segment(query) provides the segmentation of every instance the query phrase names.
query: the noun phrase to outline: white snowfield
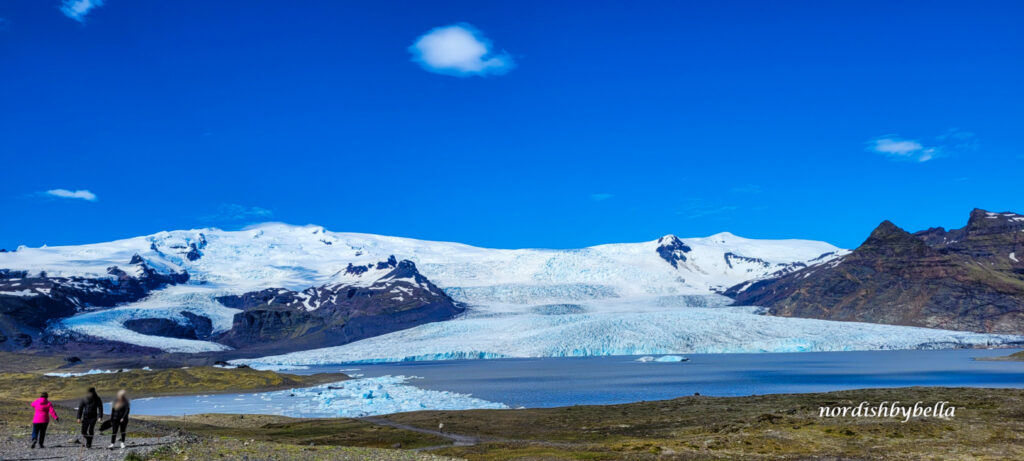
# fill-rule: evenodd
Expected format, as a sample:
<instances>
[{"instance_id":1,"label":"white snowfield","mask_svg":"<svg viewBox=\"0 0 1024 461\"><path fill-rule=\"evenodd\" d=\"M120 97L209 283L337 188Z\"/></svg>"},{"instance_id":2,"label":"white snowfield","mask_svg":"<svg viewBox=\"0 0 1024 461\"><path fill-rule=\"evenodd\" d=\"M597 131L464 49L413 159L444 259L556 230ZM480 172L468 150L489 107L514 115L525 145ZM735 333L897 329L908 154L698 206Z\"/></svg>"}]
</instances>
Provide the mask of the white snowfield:
<instances>
[{"instance_id":1,"label":"white snowfield","mask_svg":"<svg viewBox=\"0 0 1024 461\"><path fill-rule=\"evenodd\" d=\"M909 328L764 317L749 310L712 308L729 302L713 292L792 267L792 263L823 264L846 252L827 243L803 240L753 240L723 232L709 237L680 239L689 249L675 267L658 254L659 243L676 239L671 236L648 242L604 245L572 250L518 249L487 249L460 244L364 234L328 232L321 227L269 223L238 231L207 229L166 232L100 244L20 249L0 255L0 268L46 273L51 276L108 277L108 266L126 267L135 253L157 270L186 270L192 276L187 284L162 289L144 300L110 309L85 312L64 321L58 328L143 346L178 352L218 351L227 347L213 342L142 335L122 327L126 320L159 317L185 322L182 311L210 317L215 333L229 329L236 309L223 307L215 297L277 287L295 290L331 283L371 285L388 271L374 268L357 275L344 271L348 265L370 265L393 256L414 261L421 273L457 300L470 304L470 313L457 319L423 326L327 350L312 351L275 360L282 362L320 363L368 360L432 359L466 357L538 356L859 349L925 347L929 344L988 344L1006 341L1005 337ZM197 260L185 256L192 250L202 254Z\"/></svg>"},{"instance_id":2,"label":"white snowfield","mask_svg":"<svg viewBox=\"0 0 1024 461\"><path fill-rule=\"evenodd\" d=\"M681 240L692 249L676 269L657 254L658 240L628 244L612 244L569 250L520 249L512 250L479 248L457 243L439 242L367 234L327 232L321 227L268 223L237 232L211 229L166 232L111 242L86 245L32 248L20 247L16 252L0 253L0 268L37 272L46 271L49 276L72 276L107 277L108 266L126 267L133 255L138 254L157 270L188 270L193 283L203 282L239 292L275 287L297 290L332 282L373 282L383 274L373 270L356 277L343 273L349 262L357 265L386 260L391 255L413 261L426 277L442 288L466 292L490 292L500 298L502 291L517 290L516 301L533 302L536 298L558 300L573 296L596 297L666 294L703 294L714 288L724 288L776 271L791 263L811 260L826 253L843 251L825 242L802 240L750 240L727 233ZM203 257L192 262L185 257L191 243L198 245ZM727 263L725 253L760 259L765 263L735 261ZM579 294L595 290L597 294Z\"/></svg>"}]
</instances>

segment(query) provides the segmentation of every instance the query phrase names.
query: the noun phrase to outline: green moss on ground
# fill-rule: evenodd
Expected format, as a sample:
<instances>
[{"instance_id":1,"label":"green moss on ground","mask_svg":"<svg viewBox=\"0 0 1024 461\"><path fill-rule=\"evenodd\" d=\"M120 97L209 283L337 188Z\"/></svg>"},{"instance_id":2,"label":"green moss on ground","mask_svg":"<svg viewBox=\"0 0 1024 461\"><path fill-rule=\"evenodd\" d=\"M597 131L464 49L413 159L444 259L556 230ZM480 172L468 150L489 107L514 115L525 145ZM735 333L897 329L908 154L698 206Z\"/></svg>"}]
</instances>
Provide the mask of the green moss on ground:
<instances>
[{"instance_id":1,"label":"green moss on ground","mask_svg":"<svg viewBox=\"0 0 1024 461\"><path fill-rule=\"evenodd\" d=\"M1006 356L984 357L980 357L973 359L980 361L1024 361L1024 351L1020 351Z\"/></svg>"},{"instance_id":2,"label":"green moss on ground","mask_svg":"<svg viewBox=\"0 0 1024 461\"><path fill-rule=\"evenodd\" d=\"M275 461L280 460L326 461L439 461L451 459L435 455L404 450L357 447L345 447L275 443L257 440L245 440L230 438L214 438L193 443L179 444L161 449L149 455L144 459L156 461L219 460Z\"/></svg>"},{"instance_id":3,"label":"green moss on ground","mask_svg":"<svg viewBox=\"0 0 1024 461\"><path fill-rule=\"evenodd\" d=\"M183 417L143 417L148 420L191 433L207 436L248 439L289 444L373 447L384 448L398 447L405 448L418 448L445 445L450 443L448 439L428 434L377 425L357 419L341 418L307 419L268 415L243 415L206 414Z\"/></svg>"},{"instance_id":4,"label":"green moss on ground","mask_svg":"<svg viewBox=\"0 0 1024 461\"><path fill-rule=\"evenodd\" d=\"M126 389L131 397L229 392L247 392L305 387L348 379L346 375L339 373L332 373L308 375L295 375L241 368L192 367L146 371L138 370L116 373L107 373L65 378L47 376L36 373L0 373L0 398L15 399L29 399L37 397L42 390L48 392L52 401L74 400L80 398L88 387L95 387L98 393L105 398L112 398L118 389Z\"/></svg>"},{"instance_id":5,"label":"green moss on ground","mask_svg":"<svg viewBox=\"0 0 1024 461\"><path fill-rule=\"evenodd\" d=\"M449 432L479 436L486 442L476 446L443 448L434 452L473 460L522 459L803 459L819 457L871 459L1024 459L1024 389L919 388L874 389L812 394L771 395L733 398L691 397L665 401L606 406L586 406L522 410L481 410L457 412L419 412L387 416L389 420L422 428L436 428L441 421ZM905 403L947 401L957 409L953 420L917 419L904 423L892 418L819 418L819 406L856 405L863 401L874 403L900 401Z\"/></svg>"}]
</instances>

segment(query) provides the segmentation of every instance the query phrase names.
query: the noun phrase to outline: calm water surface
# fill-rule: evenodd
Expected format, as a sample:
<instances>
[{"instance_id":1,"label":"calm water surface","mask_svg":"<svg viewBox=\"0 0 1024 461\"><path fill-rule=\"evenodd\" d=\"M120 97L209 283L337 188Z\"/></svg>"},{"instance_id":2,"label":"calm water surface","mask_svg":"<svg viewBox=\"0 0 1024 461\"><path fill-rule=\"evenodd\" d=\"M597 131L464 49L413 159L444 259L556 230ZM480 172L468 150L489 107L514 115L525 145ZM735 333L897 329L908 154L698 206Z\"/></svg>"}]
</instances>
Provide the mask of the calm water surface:
<instances>
[{"instance_id":1,"label":"calm water surface","mask_svg":"<svg viewBox=\"0 0 1024 461\"><path fill-rule=\"evenodd\" d=\"M689 361L680 363L638 362L631 356L602 357L444 361L322 366L292 372L301 374L344 371L368 377L403 375L421 377L408 383L422 389L456 392L514 407L547 407L586 404L609 404L673 398L697 393L715 396L738 396L775 393L800 393L876 387L936 386L1001 387L1024 388L1024 362L976 361L977 357L1004 356L1020 349L990 350L884 351L740 354L688 354ZM210 412L215 405L217 412L281 413L280 409L260 410L266 398L256 394L204 396L201 404L194 396L149 399L132 408L144 414L174 414Z\"/></svg>"}]
</instances>

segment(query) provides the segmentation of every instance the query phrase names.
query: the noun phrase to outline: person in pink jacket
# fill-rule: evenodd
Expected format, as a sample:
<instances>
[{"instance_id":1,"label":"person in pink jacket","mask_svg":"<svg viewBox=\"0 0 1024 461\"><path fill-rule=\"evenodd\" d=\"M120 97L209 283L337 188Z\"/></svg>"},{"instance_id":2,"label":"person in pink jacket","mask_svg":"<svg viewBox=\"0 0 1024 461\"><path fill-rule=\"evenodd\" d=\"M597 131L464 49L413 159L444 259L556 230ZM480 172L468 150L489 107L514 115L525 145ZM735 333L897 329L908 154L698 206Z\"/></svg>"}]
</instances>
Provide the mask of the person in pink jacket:
<instances>
[{"instance_id":1,"label":"person in pink jacket","mask_svg":"<svg viewBox=\"0 0 1024 461\"><path fill-rule=\"evenodd\" d=\"M33 419L32 440L31 449L36 448L37 442L40 448L45 448L45 437L48 424L51 417L56 421L60 421L52 404L48 399L48 392L42 392L40 398L34 401L30 404L35 410Z\"/></svg>"}]
</instances>

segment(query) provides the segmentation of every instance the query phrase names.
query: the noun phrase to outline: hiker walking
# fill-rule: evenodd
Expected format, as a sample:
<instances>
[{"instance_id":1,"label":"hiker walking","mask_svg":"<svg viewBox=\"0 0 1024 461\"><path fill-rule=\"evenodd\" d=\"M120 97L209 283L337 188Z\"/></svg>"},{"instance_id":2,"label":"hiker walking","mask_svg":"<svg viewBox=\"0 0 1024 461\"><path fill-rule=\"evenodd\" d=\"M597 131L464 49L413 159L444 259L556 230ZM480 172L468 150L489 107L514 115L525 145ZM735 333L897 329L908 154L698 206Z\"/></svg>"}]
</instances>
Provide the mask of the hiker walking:
<instances>
[{"instance_id":1,"label":"hiker walking","mask_svg":"<svg viewBox=\"0 0 1024 461\"><path fill-rule=\"evenodd\" d=\"M120 448L124 450L125 446L126 429L128 422L128 418L130 411L130 402L126 395L126 391L122 389L117 392L116 397L112 405L110 416L109 424L112 429L111 442L108 448L114 449L116 440L119 431L121 436Z\"/></svg>"},{"instance_id":2,"label":"hiker walking","mask_svg":"<svg viewBox=\"0 0 1024 461\"><path fill-rule=\"evenodd\" d=\"M85 448L91 448L95 431L95 426L97 422L103 418L103 402L96 392L94 388L89 388L85 396L78 405L77 421L81 424L81 433L85 440Z\"/></svg>"},{"instance_id":3,"label":"hiker walking","mask_svg":"<svg viewBox=\"0 0 1024 461\"><path fill-rule=\"evenodd\" d=\"M30 404L34 409L34 416L32 422L31 449L35 449L38 442L39 448L45 448L45 441L46 431L51 417L56 421L60 421L56 413L52 404L48 399L48 392L42 392L39 399L35 400Z\"/></svg>"}]
</instances>

